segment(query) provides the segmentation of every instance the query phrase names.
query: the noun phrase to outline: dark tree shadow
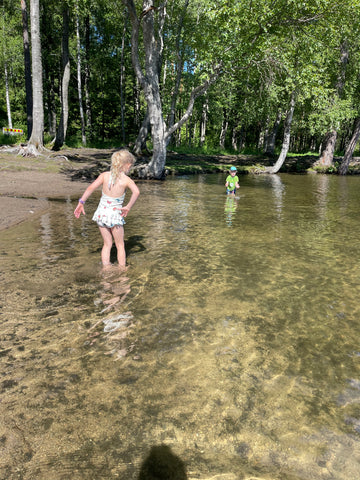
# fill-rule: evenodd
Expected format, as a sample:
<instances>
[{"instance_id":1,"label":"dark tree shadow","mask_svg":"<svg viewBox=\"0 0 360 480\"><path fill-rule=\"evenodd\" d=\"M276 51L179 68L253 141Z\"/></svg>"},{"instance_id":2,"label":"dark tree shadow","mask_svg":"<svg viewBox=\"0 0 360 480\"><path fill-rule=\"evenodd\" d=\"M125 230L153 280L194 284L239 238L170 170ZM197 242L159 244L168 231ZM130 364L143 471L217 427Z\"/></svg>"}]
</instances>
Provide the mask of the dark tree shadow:
<instances>
[{"instance_id":1,"label":"dark tree shadow","mask_svg":"<svg viewBox=\"0 0 360 480\"><path fill-rule=\"evenodd\" d=\"M184 462L179 457L172 453L171 449L166 445L152 446L149 454L142 464L138 479L139 480L187 480L186 468Z\"/></svg>"}]
</instances>

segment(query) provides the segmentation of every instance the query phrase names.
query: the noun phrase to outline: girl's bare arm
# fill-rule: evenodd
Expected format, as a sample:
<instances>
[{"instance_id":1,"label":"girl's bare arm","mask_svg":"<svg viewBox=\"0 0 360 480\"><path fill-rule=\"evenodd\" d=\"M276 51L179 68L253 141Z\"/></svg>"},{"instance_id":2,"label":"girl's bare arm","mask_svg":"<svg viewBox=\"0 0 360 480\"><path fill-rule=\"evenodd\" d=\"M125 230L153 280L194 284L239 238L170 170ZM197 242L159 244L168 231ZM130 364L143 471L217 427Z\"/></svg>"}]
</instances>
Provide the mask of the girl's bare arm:
<instances>
[{"instance_id":1,"label":"girl's bare arm","mask_svg":"<svg viewBox=\"0 0 360 480\"><path fill-rule=\"evenodd\" d=\"M122 206L121 212L123 217L126 217L132 207L136 201L140 193L140 192L134 181L130 178L128 178L127 187L131 190L132 194L129 201L126 206Z\"/></svg>"},{"instance_id":2,"label":"girl's bare arm","mask_svg":"<svg viewBox=\"0 0 360 480\"><path fill-rule=\"evenodd\" d=\"M104 177L104 173L102 173L97 179L88 186L84 193L79 201L79 202L74 212L75 218L79 218L81 214L85 215L84 204L86 200L90 197L93 192L103 184ZM80 202L81 199L83 203Z\"/></svg>"}]
</instances>

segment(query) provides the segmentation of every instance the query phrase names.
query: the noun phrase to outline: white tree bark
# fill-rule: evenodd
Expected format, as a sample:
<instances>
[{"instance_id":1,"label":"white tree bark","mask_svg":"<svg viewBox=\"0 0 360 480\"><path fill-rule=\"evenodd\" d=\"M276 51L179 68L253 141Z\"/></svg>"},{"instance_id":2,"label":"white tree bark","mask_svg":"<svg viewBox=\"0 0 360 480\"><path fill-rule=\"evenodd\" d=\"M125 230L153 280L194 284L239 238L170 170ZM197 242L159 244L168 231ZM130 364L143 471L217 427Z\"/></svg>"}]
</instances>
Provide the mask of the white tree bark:
<instances>
[{"instance_id":1,"label":"white tree bark","mask_svg":"<svg viewBox=\"0 0 360 480\"><path fill-rule=\"evenodd\" d=\"M337 137L337 131L334 127L328 131L323 140L321 148L320 156L318 161L319 165L326 166L330 166L333 164L333 160ZM345 83L345 76L347 65L349 61L349 54L347 42L343 41L341 44L341 49L340 64L341 66L336 86L336 96L341 98L344 89Z\"/></svg>"},{"instance_id":2,"label":"white tree bark","mask_svg":"<svg viewBox=\"0 0 360 480\"><path fill-rule=\"evenodd\" d=\"M325 136L322 142L321 146L321 150L320 157L318 161L319 165L324 166L330 166L333 164L333 160L336 143L337 137L337 130L330 130Z\"/></svg>"},{"instance_id":3,"label":"white tree bark","mask_svg":"<svg viewBox=\"0 0 360 480\"><path fill-rule=\"evenodd\" d=\"M29 142L29 146L37 150L43 150L44 119L43 96L42 65L40 29L40 15L39 0L30 0L31 39L32 67L32 78L33 100L33 124L32 133Z\"/></svg>"},{"instance_id":4,"label":"white tree bark","mask_svg":"<svg viewBox=\"0 0 360 480\"><path fill-rule=\"evenodd\" d=\"M271 168L270 173L276 173L279 171L285 160L289 149L290 144L291 128L294 110L295 108L295 92L293 91L291 95L290 103L288 111L285 122L284 135L282 149L277 161L273 167Z\"/></svg>"},{"instance_id":5,"label":"white tree bark","mask_svg":"<svg viewBox=\"0 0 360 480\"><path fill-rule=\"evenodd\" d=\"M82 143L85 147L86 143L85 122L83 105L82 94L82 90L81 67L81 47L80 34L79 19L79 15L77 12L76 19L76 27L77 49L77 81L78 91L79 109L81 125L81 129ZM78 8L78 1L77 3L77 10Z\"/></svg>"},{"instance_id":6,"label":"white tree bark","mask_svg":"<svg viewBox=\"0 0 360 480\"><path fill-rule=\"evenodd\" d=\"M207 117L208 111L208 97L206 97L206 99L204 103L203 103L201 120L200 129L200 146L203 146L205 142L206 136Z\"/></svg>"},{"instance_id":7,"label":"white tree bark","mask_svg":"<svg viewBox=\"0 0 360 480\"><path fill-rule=\"evenodd\" d=\"M181 83L183 64L184 64L182 51L180 46L184 20L189 3L189 0L185 0L180 19L178 26L178 30L176 40L176 54L177 58L176 67L176 79L174 88L172 93L171 100L170 112L168 118L168 124L170 128L172 127L175 122L175 114L176 104L178 96ZM171 134L167 140L167 144L169 144L171 140Z\"/></svg>"},{"instance_id":8,"label":"white tree bark","mask_svg":"<svg viewBox=\"0 0 360 480\"><path fill-rule=\"evenodd\" d=\"M266 145L266 149L265 153L268 155L274 155L276 138L279 127L281 121L282 115L281 109L279 108L277 112L277 115L272 128L271 133L267 136Z\"/></svg>"},{"instance_id":9,"label":"white tree bark","mask_svg":"<svg viewBox=\"0 0 360 480\"><path fill-rule=\"evenodd\" d=\"M92 114L90 96L89 88L90 80L89 54L90 46L90 25L89 14L85 19L85 49L84 82L85 101L86 111L86 127L88 135L92 138Z\"/></svg>"},{"instance_id":10,"label":"white tree bark","mask_svg":"<svg viewBox=\"0 0 360 480\"><path fill-rule=\"evenodd\" d=\"M27 138L29 139L31 135L32 131L32 112L33 104L32 100L31 67L30 45L29 41L28 20L27 6L25 0L21 0L22 21L23 31L23 38L24 60L25 85L26 95L27 124Z\"/></svg>"},{"instance_id":11,"label":"white tree bark","mask_svg":"<svg viewBox=\"0 0 360 480\"><path fill-rule=\"evenodd\" d=\"M61 148L65 141L67 132L69 109L69 101L68 94L70 79L70 66L69 43L69 10L67 6L64 6L63 13L63 29L62 48L63 68L63 72L61 90L61 113L58 127L54 146L54 150Z\"/></svg>"},{"instance_id":12,"label":"white tree bark","mask_svg":"<svg viewBox=\"0 0 360 480\"><path fill-rule=\"evenodd\" d=\"M223 149L225 148L225 144L226 136L228 128L229 123L228 121L227 112L225 108L223 108L223 118L220 135L219 140L219 146Z\"/></svg>"},{"instance_id":13,"label":"white tree bark","mask_svg":"<svg viewBox=\"0 0 360 480\"><path fill-rule=\"evenodd\" d=\"M125 51L125 38L127 27L127 17L124 22L124 26L123 31L121 47L121 56L120 79L120 87L121 109L121 113L122 135L122 140L124 144L126 137L125 132L125 97L124 93L125 89Z\"/></svg>"},{"instance_id":14,"label":"white tree bark","mask_svg":"<svg viewBox=\"0 0 360 480\"><path fill-rule=\"evenodd\" d=\"M209 85L215 81L219 74L220 66L216 68L208 80L194 89L191 93L187 110L179 121L167 129L163 116L159 77L163 44L162 39L162 29L165 17L166 1L155 9L152 0L143 0L141 16L137 15L134 0L123 0L124 5L128 7L132 28L132 61L135 72L144 93L147 104L151 129L153 148L153 155L148 165L139 172L140 176L160 179L164 174L166 159L166 152L167 142L171 135L187 121L191 115L196 97L205 92ZM139 30L142 25L145 60L144 70L142 69L139 56ZM155 28L155 10L159 18L157 23L159 27L156 33Z\"/></svg>"},{"instance_id":15,"label":"white tree bark","mask_svg":"<svg viewBox=\"0 0 360 480\"><path fill-rule=\"evenodd\" d=\"M8 73L7 66L7 62L5 62L4 67L5 80L6 100L7 109L8 125L9 128L13 128L12 121L11 110L10 99L9 88Z\"/></svg>"},{"instance_id":16,"label":"white tree bark","mask_svg":"<svg viewBox=\"0 0 360 480\"><path fill-rule=\"evenodd\" d=\"M347 147L341 164L339 170L340 175L344 175L347 174L349 165L352 159L354 151L360 136L360 117L357 117L355 121L354 126L353 134L348 146Z\"/></svg>"}]
</instances>

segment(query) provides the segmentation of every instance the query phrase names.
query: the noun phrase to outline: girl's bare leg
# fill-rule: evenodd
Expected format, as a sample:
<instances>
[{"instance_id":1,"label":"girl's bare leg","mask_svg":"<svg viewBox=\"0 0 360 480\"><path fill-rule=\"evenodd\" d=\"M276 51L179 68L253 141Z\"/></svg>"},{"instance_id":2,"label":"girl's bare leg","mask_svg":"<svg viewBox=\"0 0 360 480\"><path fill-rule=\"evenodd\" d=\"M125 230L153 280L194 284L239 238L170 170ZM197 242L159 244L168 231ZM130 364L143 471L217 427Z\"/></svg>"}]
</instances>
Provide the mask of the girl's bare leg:
<instances>
[{"instance_id":1,"label":"girl's bare leg","mask_svg":"<svg viewBox=\"0 0 360 480\"><path fill-rule=\"evenodd\" d=\"M126 256L124 242L124 230L123 226L116 226L111 229L112 234L116 245L117 251L117 257L119 266L124 267L125 267L126 263Z\"/></svg>"},{"instance_id":2,"label":"girl's bare leg","mask_svg":"<svg viewBox=\"0 0 360 480\"><path fill-rule=\"evenodd\" d=\"M113 239L111 229L106 227L99 227L100 232L102 236L104 244L102 249L101 256L102 263L104 266L109 265L110 265L110 254L113 242Z\"/></svg>"}]
</instances>

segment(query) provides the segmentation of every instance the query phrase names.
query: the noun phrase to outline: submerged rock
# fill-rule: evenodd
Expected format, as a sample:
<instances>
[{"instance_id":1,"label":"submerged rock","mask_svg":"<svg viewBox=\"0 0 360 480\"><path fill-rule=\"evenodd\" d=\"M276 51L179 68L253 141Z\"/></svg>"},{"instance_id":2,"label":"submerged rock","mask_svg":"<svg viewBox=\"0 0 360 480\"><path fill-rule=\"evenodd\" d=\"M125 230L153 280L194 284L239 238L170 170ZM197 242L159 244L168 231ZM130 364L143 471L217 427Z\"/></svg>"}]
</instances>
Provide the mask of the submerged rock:
<instances>
[{"instance_id":1,"label":"submerged rock","mask_svg":"<svg viewBox=\"0 0 360 480\"><path fill-rule=\"evenodd\" d=\"M118 329L126 327L129 323L130 319L134 317L130 314L122 314L103 320L104 325L105 323L104 332L105 332L109 333L117 331Z\"/></svg>"}]
</instances>

